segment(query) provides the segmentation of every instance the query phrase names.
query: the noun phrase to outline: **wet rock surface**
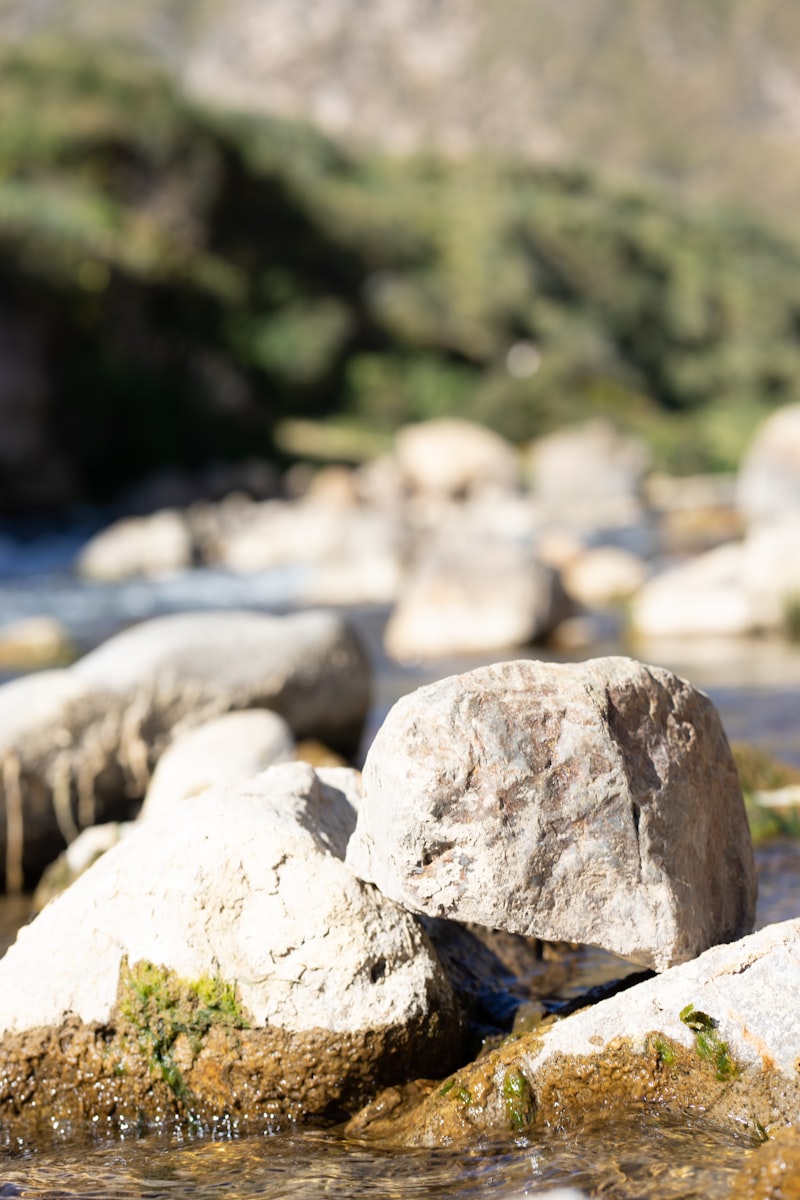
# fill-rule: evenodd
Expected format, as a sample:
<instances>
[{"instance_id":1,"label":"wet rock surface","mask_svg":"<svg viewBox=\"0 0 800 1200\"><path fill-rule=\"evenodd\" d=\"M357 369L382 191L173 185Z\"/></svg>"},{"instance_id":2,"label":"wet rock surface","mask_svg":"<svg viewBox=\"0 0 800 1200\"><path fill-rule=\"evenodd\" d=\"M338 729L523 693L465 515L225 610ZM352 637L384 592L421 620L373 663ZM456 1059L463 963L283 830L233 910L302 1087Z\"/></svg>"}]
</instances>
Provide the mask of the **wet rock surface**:
<instances>
[{"instance_id":1,"label":"wet rock surface","mask_svg":"<svg viewBox=\"0 0 800 1200\"><path fill-rule=\"evenodd\" d=\"M716 710L707 696L667 671L618 657L567 665L527 661L495 664L424 687L395 704L372 744L364 766L364 797L346 859L357 874L414 911L540 937L597 945L644 965L662 969L752 929L756 886L751 843L736 768Z\"/></svg>"},{"instance_id":2,"label":"wet rock surface","mask_svg":"<svg viewBox=\"0 0 800 1200\"><path fill-rule=\"evenodd\" d=\"M436 1146L532 1130L580 1128L587 1115L633 1110L681 1114L700 1111L709 1123L749 1133L753 1144L796 1119L800 1095L796 1066L800 1049L800 1024L794 999L800 978L800 923L793 921L769 927L734 944L715 947L694 960L532 1033L510 1040L396 1112L386 1122L380 1097L354 1120L350 1131L412 1145Z\"/></svg>"},{"instance_id":3,"label":"wet rock surface","mask_svg":"<svg viewBox=\"0 0 800 1200\"><path fill-rule=\"evenodd\" d=\"M341 860L356 815L344 791L352 785L353 772L334 769L319 776L305 763L274 767L242 786L210 790L191 803L191 822L153 819L142 823L24 928L0 965L0 1101L5 1121L24 1120L33 1106L41 1119L100 1121L119 1128L128 1123L150 1124L191 1115L205 1123L231 1118L262 1128L282 1117L322 1116L365 1100L378 1081L436 1072L459 1059L462 1030L451 987L422 929L412 916L354 877Z\"/></svg>"}]
</instances>

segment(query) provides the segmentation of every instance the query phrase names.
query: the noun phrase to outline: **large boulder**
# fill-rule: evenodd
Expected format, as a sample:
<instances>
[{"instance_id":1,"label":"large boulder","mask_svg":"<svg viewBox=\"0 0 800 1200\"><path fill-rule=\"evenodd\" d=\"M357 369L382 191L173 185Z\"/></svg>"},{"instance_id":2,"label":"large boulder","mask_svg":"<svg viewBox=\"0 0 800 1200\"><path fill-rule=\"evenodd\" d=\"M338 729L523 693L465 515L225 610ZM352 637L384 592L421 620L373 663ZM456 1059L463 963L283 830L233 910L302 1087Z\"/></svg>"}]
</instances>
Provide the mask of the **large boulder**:
<instances>
[{"instance_id":1,"label":"large boulder","mask_svg":"<svg viewBox=\"0 0 800 1200\"><path fill-rule=\"evenodd\" d=\"M736 768L716 710L707 696L670 672L622 658L605 658L575 665L525 661L499 663L431 684L400 700L390 712L370 748L364 768L364 797L347 859L354 871L412 910L540 937L593 944L658 970L694 956L711 945L737 938L752 928L756 890L752 847Z\"/></svg>"},{"instance_id":2,"label":"large boulder","mask_svg":"<svg viewBox=\"0 0 800 1200\"><path fill-rule=\"evenodd\" d=\"M712 1127L740 1137L748 1131L754 1140L796 1121L800 1097L797 1064L800 1054L800 1021L796 999L800 981L800 924L795 920L766 928L733 944L715 947L695 959L549 1025L513 1039L439 1085L403 1119L382 1122L380 1098L354 1121L349 1132L387 1136L396 1142L432 1146L499 1136L540 1135L549 1127L580 1129L583 1122L634 1112L687 1119L701 1115Z\"/></svg>"},{"instance_id":3,"label":"large boulder","mask_svg":"<svg viewBox=\"0 0 800 1200\"><path fill-rule=\"evenodd\" d=\"M421 926L410 914L352 875L342 858L356 816L347 794L353 783L352 771L315 772L306 763L273 767L245 784L213 789L185 804L185 818L144 821L24 928L0 965L0 1095L5 1129L39 1123L47 1129L75 1122L105 1130L168 1122L176 1115L227 1128L269 1128L282 1119L345 1111L369 1096L377 1083L449 1068L460 1048L460 1024L450 986Z\"/></svg>"},{"instance_id":4,"label":"large boulder","mask_svg":"<svg viewBox=\"0 0 800 1200\"><path fill-rule=\"evenodd\" d=\"M35 882L44 867L86 826L132 816L145 795L155 765L171 741L184 731L234 709L267 708L281 714L297 738L314 738L350 756L358 747L370 700L370 669L365 651L350 626L334 613L309 612L283 618L248 612L186 614L160 618L126 630L64 671L51 671L15 680L0 688L0 793L5 819L0 824L0 876L10 891Z\"/></svg>"}]
</instances>

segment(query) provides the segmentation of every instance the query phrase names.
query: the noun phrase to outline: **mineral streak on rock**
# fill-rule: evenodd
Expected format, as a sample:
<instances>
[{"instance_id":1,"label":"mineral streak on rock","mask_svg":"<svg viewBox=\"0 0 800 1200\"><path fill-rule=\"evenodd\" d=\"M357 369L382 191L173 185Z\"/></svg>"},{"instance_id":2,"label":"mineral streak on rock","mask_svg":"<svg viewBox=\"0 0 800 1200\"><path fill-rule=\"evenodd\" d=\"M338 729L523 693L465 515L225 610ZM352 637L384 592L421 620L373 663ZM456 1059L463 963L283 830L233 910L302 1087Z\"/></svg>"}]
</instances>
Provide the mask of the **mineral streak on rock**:
<instances>
[{"instance_id":1,"label":"mineral streak on rock","mask_svg":"<svg viewBox=\"0 0 800 1200\"><path fill-rule=\"evenodd\" d=\"M412 910L553 940L576 941L599 946L659 970L695 956L711 945L740 937L753 927L756 888L752 848L737 772L718 714L708 697L668 671L615 657L568 665L528 661L495 664L421 688L395 705L371 746L364 769L364 796L347 858L357 874Z\"/></svg>"}]
</instances>

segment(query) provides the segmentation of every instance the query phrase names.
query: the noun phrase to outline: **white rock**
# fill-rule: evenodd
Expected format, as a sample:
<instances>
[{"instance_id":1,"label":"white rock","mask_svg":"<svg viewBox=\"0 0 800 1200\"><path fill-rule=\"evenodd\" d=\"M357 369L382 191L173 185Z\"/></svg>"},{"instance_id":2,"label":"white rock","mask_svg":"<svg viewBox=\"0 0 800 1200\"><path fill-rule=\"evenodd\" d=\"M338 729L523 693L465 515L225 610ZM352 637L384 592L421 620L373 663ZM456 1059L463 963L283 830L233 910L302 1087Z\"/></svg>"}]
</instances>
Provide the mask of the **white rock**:
<instances>
[{"instance_id":1,"label":"white rock","mask_svg":"<svg viewBox=\"0 0 800 1200\"><path fill-rule=\"evenodd\" d=\"M142 809L141 817L150 817L172 809L176 802L194 796L219 783L232 783L246 780L275 764L295 760L295 744L289 725L276 713L261 709L230 712L185 732L174 740L158 761Z\"/></svg>"},{"instance_id":2,"label":"white rock","mask_svg":"<svg viewBox=\"0 0 800 1200\"><path fill-rule=\"evenodd\" d=\"M709 698L669 672L619 657L568 665L529 661L501 663L436 682L400 700L391 710L368 752L364 770L364 798L347 859L357 874L413 910L535 936L597 945L659 970L752 929L756 888L751 842L737 772L719 718Z\"/></svg>"},{"instance_id":3,"label":"white rock","mask_svg":"<svg viewBox=\"0 0 800 1200\"><path fill-rule=\"evenodd\" d=\"M726 543L655 576L648 581L633 600L630 616L634 630L646 637L663 638L677 637L745 636L764 631L782 631L800 596L800 514L787 513L781 520L754 522L743 541Z\"/></svg>"},{"instance_id":4,"label":"white rock","mask_svg":"<svg viewBox=\"0 0 800 1200\"><path fill-rule=\"evenodd\" d=\"M155 576L186 571L192 566L193 546L189 527L183 515L176 510L166 509L149 516L123 518L98 533L88 542L79 555L75 564L78 574L85 578L97 581L113 581L138 576Z\"/></svg>"},{"instance_id":5,"label":"white rock","mask_svg":"<svg viewBox=\"0 0 800 1200\"><path fill-rule=\"evenodd\" d=\"M644 585L649 573L648 565L641 557L621 547L611 546L597 546L585 550L566 566L562 577L566 592L579 603L591 607L601 607L630 598Z\"/></svg>"},{"instance_id":6,"label":"white rock","mask_svg":"<svg viewBox=\"0 0 800 1200\"><path fill-rule=\"evenodd\" d=\"M636 633L652 638L724 636L746 635L757 631L759 618L751 596L745 584L745 565L743 545L735 542L717 547L681 565L668 569L650 579L634 599L631 608L631 623Z\"/></svg>"},{"instance_id":7,"label":"white rock","mask_svg":"<svg viewBox=\"0 0 800 1200\"><path fill-rule=\"evenodd\" d=\"M520 471L517 453L511 444L494 432L478 424L457 418L444 418L402 427L395 437L395 454L407 486L413 491L442 496L466 496L486 488L498 488L505 491L517 489L520 482Z\"/></svg>"},{"instance_id":8,"label":"white rock","mask_svg":"<svg viewBox=\"0 0 800 1200\"><path fill-rule=\"evenodd\" d=\"M0 964L0 1031L59 1025L71 1014L86 1022L107 1021L113 1009L122 960L155 962L190 980L216 974L234 984L254 1026L275 1025L295 1031L322 1029L343 1033L402 1025L437 1007L452 1011L452 994L438 962L413 917L372 888L358 882L341 859L356 816L347 796L303 763L273 767L245 784L210 790L193 802L186 823L155 819L144 823L105 855L25 928ZM335 772L334 784L348 781L349 772Z\"/></svg>"},{"instance_id":9,"label":"white rock","mask_svg":"<svg viewBox=\"0 0 800 1200\"><path fill-rule=\"evenodd\" d=\"M477 535L453 537L446 530L412 568L387 624L385 635L386 651L395 658L409 660L439 657L457 653L484 652L525 645L545 637L568 612L568 606L557 572L539 562L531 549L523 543Z\"/></svg>"},{"instance_id":10,"label":"white rock","mask_svg":"<svg viewBox=\"0 0 800 1200\"><path fill-rule=\"evenodd\" d=\"M800 986L800 922L793 920L770 926L732 944L715 946L693 960L558 1022L545 1037L541 1054L536 1060L537 1071L554 1055L596 1056L610 1041L627 1036L641 1050L648 1035L659 1033L690 1048L695 1040L693 1031L679 1016L690 1005L717 1021L717 1031L739 1065L776 1070L794 1079L800 1051L800 1010L794 1000Z\"/></svg>"},{"instance_id":11,"label":"white rock","mask_svg":"<svg viewBox=\"0 0 800 1200\"><path fill-rule=\"evenodd\" d=\"M350 625L335 613L323 611L304 612L284 617L245 611L176 614L141 623L111 639L70 668L79 682L112 695L124 694L132 702L158 704L160 694L193 724L233 708L268 707L284 716L297 737L314 737L337 748L343 741L353 750L369 703L370 669L366 654Z\"/></svg>"},{"instance_id":12,"label":"white rock","mask_svg":"<svg viewBox=\"0 0 800 1200\"><path fill-rule=\"evenodd\" d=\"M578 506L623 498L638 498L642 491L644 478L649 466L649 455L643 442L620 433L610 421L597 419L539 438L531 444L528 454L534 492L540 501L553 505Z\"/></svg>"},{"instance_id":13,"label":"white rock","mask_svg":"<svg viewBox=\"0 0 800 1200\"><path fill-rule=\"evenodd\" d=\"M45 866L88 825L131 818L136 801L143 799L158 759L177 734L234 709L267 709L280 712L298 738L315 739L348 756L356 753L370 702L370 666L365 650L347 623L334 613L310 612L282 618L247 612L180 614L141 624L112 639L68 669L29 676L0 687L0 795L7 819L0 826L0 870L10 891L36 882Z\"/></svg>"},{"instance_id":14,"label":"white rock","mask_svg":"<svg viewBox=\"0 0 800 1200\"><path fill-rule=\"evenodd\" d=\"M800 404L790 404L777 409L766 418L757 429L742 461L737 481L736 496L738 508L748 522L782 516L788 511L800 509Z\"/></svg>"}]
</instances>

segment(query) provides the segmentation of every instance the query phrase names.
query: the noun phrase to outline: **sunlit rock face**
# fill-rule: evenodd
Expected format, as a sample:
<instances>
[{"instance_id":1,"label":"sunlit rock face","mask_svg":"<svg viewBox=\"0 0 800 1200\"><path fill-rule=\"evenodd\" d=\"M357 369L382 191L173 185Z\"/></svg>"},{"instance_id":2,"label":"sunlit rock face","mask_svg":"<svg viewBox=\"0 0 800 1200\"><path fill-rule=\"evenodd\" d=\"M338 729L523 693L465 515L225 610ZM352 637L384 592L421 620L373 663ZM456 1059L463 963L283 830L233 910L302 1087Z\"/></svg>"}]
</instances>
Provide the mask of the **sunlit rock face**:
<instances>
[{"instance_id":1,"label":"sunlit rock face","mask_svg":"<svg viewBox=\"0 0 800 1200\"><path fill-rule=\"evenodd\" d=\"M271 1117L302 1117L343 1108L368 1096L378 1081L429 1073L456 1059L462 1031L451 986L418 920L374 888L357 880L342 859L355 819L357 773L344 769L316 772L306 763L272 767L247 782L210 790L141 823L27 926L0 964L0 1090L10 1112L28 1098L53 1120L136 1121L137 1111L146 1124L195 1111L204 1122L224 1113L257 1127Z\"/></svg>"},{"instance_id":2,"label":"sunlit rock face","mask_svg":"<svg viewBox=\"0 0 800 1200\"><path fill-rule=\"evenodd\" d=\"M397 702L375 738L364 767L364 796L347 858L356 873L413 910L540 937L594 944L659 970L693 957L715 943L733 940L753 928L756 885L751 842L735 765L715 707L706 696L672 673L622 657L568 665L528 661L502 663L438 681Z\"/></svg>"}]
</instances>

